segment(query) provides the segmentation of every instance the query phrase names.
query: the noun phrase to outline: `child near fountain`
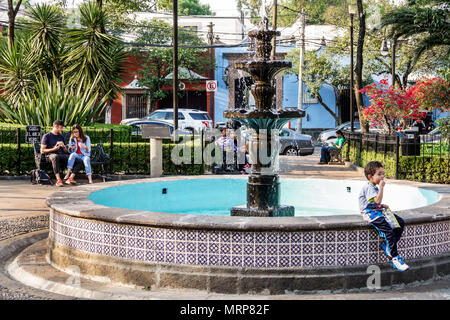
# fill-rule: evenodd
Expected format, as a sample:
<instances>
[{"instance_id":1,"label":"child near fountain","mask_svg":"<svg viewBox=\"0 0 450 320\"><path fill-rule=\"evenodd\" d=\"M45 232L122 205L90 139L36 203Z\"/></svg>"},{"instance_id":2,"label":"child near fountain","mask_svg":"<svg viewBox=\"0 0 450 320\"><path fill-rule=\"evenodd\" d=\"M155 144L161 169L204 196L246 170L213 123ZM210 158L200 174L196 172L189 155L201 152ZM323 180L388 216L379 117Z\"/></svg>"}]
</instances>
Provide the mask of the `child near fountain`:
<instances>
[{"instance_id":1,"label":"child near fountain","mask_svg":"<svg viewBox=\"0 0 450 320\"><path fill-rule=\"evenodd\" d=\"M370 161L364 168L365 177L369 180L363 187L359 196L359 204L361 213L365 221L369 222L371 226L375 228L380 236L385 242L381 246L387 256L391 259L393 267L400 271L406 271L409 267L403 260L402 256L398 255L397 249L397 245L400 239L404 229L404 220L400 217L391 213L388 205L382 203L384 189L385 185L384 176L384 169L382 163L378 161Z\"/></svg>"}]
</instances>

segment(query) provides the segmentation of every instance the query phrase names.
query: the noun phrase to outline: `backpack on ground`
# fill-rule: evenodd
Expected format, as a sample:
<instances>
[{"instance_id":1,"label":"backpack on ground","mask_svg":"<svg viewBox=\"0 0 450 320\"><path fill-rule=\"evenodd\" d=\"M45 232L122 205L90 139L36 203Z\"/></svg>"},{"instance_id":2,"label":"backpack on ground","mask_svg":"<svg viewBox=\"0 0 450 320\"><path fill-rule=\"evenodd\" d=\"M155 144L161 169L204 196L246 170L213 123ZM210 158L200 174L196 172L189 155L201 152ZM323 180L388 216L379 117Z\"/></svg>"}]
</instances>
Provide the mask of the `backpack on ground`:
<instances>
[{"instance_id":1,"label":"backpack on ground","mask_svg":"<svg viewBox=\"0 0 450 320\"><path fill-rule=\"evenodd\" d=\"M31 171L31 183L34 184L49 185L53 185L53 183L50 177L47 173L47 172L43 170L36 169Z\"/></svg>"}]
</instances>

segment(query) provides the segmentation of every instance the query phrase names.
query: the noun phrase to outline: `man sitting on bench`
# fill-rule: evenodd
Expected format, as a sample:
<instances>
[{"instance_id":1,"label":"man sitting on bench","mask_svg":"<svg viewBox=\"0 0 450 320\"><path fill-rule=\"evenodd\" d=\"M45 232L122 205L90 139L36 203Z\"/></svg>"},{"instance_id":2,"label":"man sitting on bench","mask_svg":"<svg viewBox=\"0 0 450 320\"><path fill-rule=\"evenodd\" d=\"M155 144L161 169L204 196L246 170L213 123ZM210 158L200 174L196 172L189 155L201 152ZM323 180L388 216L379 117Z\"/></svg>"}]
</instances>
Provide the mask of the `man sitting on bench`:
<instances>
[{"instance_id":1,"label":"man sitting on bench","mask_svg":"<svg viewBox=\"0 0 450 320\"><path fill-rule=\"evenodd\" d=\"M60 120L55 120L53 123L53 128L51 132L47 133L42 137L41 144L41 148L40 152L45 156L46 161L51 163L53 171L57 180L56 186L61 187L64 185L60 176L60 170L62 165L66 166L69 156L67 149L64 143L64 138L62 134L64 127L64 123ZM77 161L72 172L76 173L82 168L81 164Z\"/></svg>"},{"instance_id":2,"label":"man sitting on bench","mask_svg":"<svg viewBox=\"0 0 450 320\"><path fill-rule=\"evenodd\" d=\"M336 132L336 136L337 138L336 143L332 142L330 143L332 144L324 144L321 149L321 155L319 164L321 165L326 164L330 161L330 150L333 149L337 149L335 150L341 149L343 145L345 140L343 136L343 134L341 130L337 130Z\"/></svg>"}]
</instances>

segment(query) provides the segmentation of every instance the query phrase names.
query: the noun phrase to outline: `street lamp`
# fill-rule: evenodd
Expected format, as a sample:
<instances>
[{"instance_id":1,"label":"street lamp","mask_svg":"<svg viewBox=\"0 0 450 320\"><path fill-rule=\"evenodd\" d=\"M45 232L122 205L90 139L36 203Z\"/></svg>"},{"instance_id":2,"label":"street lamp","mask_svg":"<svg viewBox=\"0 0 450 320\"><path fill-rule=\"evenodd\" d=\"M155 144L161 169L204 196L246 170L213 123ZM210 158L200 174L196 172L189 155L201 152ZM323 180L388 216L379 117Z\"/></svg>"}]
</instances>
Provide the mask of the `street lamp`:
<instances>
[{"instance_id":1,"label":"street lamp","mask_svg":"<svg viewBox=\"0 0 450 320\"><path fill-rule=\"evenodd\" d=\"M356 14L357 10L356 6L352 4L349 4L348 9L350 16L350 114L351 128L351 132L354 132L354 116L353 99L354 77L353 68L354 64L353 59L354 54L353 53L353 25L354 15Z\"/></svg>"},{"instance_id":2,"label":"street lamp","mask_svg":"<svg viewBox=\"0 0 450 320\"><path fill-rule=\"evenodd\" d=\"M396 51L397 39L394 37L391 43L392 48L391 55L391 72L392 82L392 86L395 87L395 57ZM382 56L386 56L390 54L389 53L388 43L386 39L386 36L384 35L380 50Z\"/></svg>"}]
</instances>

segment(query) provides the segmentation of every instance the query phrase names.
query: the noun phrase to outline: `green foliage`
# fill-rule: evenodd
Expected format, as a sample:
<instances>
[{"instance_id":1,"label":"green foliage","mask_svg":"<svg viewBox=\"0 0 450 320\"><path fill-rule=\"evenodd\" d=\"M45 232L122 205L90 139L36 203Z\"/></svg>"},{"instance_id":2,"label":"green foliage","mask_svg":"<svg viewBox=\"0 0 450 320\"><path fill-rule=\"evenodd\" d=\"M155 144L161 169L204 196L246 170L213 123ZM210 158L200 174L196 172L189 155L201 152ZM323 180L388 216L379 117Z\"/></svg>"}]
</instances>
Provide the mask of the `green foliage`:
<instances>
[{"instance_id":1,"label":"green foliage","mask_svg":"<svg viewBox=\"0 0 450 320\"><path fill-rule=\"evenodd\" d=\"M26 31L29 35L31 40L31 47L40 65L40 70L44 70L48 76L52 76L53 73L60 75L63 68L61 56L64 52L63 38L62 38L65 21L63 11L58 7L46 4L39 4L34 7L31 7L27 10L29 19L25 25Z\"/></svg>"},{"instance_id":2,"label":"green foliage","mask_svg":"<svg viewBox=\"0 0 450 320\"><path fill-rule=\"evenodd\" d=\"M178 13L180 16L193 15L215 15L215 13L211 11L209 4L202 4L197 0L178 0ZM173 8L173 0L158 0L157 3L157 9L164 10L168 12L172 12Z\"/></svg>"},{"instance_id":3,"label":"green foliage","mask_svg":"<svg viewBox=\"0 0 450 320\"><path fill-rule=\"evenodd\" d=\"M95 2L87 2L80 5L80 16L81 28L68 30L64 27L65 19L62 10L55 5L42 4L32 8L27 8L27 20L23 32L16 35L16 42L9 48L4 40L0 45L0 89L3 99L2 108L5 113L3 117L13 122L32 120L40 124L48 123L52 117L58 115L57 110L63 112L69 124L75 121L82 125L91 123L93 117L103 110L106 102L111 102L117 95L125 58L125 52L119 40L105 33L104 26L107 21L108 17ZM65 91L75 103L73 113L80 111L78 118L71 118L68 111L61 111L69 106L56 107L55 103L63 97ZM52 91L58 95L47 101L42 100ZM32 110L37 107L49 107L53 104L52 110ZM90 114L85 107L89 104L95 107ZM92 93L93 97L86 97L87 93ZM32 97L36 97L37 101L31 102ZM49 83L56 81L54 85ZM78 93L79 97L73 95Z\"/></svg>"},{"instance_id":4,"label":"green foliage","mask_svg":"<svg viewBox=\"0 0 450 320\"><path fill-rule=\"evenodd\" d=\"M98 124L94 124L88 127L83 127L84 133L90 137L92 143L96 143L103 142L101 143L109 142L111 137L111 129L113 129L113 140L114 144L119 143L126 143L142 141L144 140L138 139L133 134L130 126ZM0 123L0 149L2 144L13 144L17 142L17 128L20 128L20 139L21 143L25 144L25 135L26 127L25 125L5 123ZM52 126L42 127L42 134L52 131ZM70 127L65 127L64 133L70 133Z\"/></svg>"},{"instance_id":5,"label":"green foliage","mask_svg":"<svg viewBox=\"0 0 450 320\"><path fill-rule=\"evenodd\" d=\"M442 183L446 184L450 183L450 173L448 169L450 166L450 157L448 151L448 145L443 144L441 148L446 148L447 152L433 152L432 156L427 150L428 144L422 149L420 156L399 156L399 179L424 182L437 183ZM396 166L396 161L395 146L391 145L386 146L387 153L379 151L386 147L380 144L376 153L372 145L368 146L364 144L360 146L359 141L352 141L345 146L342 154L347 154L349 147L349 157L351 162L357 166L364 167L370 161L377 160L383 163L385 169L385 173L388 178L395 178Z\"/></svg>"},{"instance_id":6,"label":"green foliage","mask_svg":"<svg viewBox=\"0 0 450 320\"><path fill-rule=\"evenodd\" d=\"M303 7L306 12L306 19L308 24L335 24L347 15L347 8L345 0L318 0L314 1L304 0L284 0L278 1L277 12L277 25L280 27L292 25L299 17L300 13ZM240 2L241 10L247 15L254 17L251 21L255 24L259 22L261 18L261 7L263 4L263 0L241 0ZM272 22L273 11L273 1L266 1L265 14Z\"/></svg>"},{"instance_id":7,"label":"green foliage","mask_svg":"<svg viewBox=\"0 0 450 320\"><path fill-rule=\"evenodd\" d=\"M11 103L4 99L0 100L0 109L4 118L9 122L19 124L32 124L44 126L51 126L56 119L62 120L68 126L75 124L86 125L91 124L96 116L102 112L105 107L106 96L100 99L97 87L97 79L87 88L82 80L76 87L69 87L63 78L61 81L54 76L50 79L42 75L35 81L35 93L26 92L19 96L15 104Z\"/></svg>"},{"instance_id":8,"label":"green foliage","mask_svg":"<svg viewBox=\"0 0 450 320\"><path fill-rule=\"evenodd\" d=\"M30 42L28 37L20 37L17 35L15 40L11 47L9 47L6 41L0 42L0 89L4 96L8 96L8 99L13 102L17 101L19 96L34 90L34 82L37 70L39 72L39 64L35 54L31 48Z\"/></svg>"},{"instance_id":9,"label":"green foliage","mask_svg":"<svg viewBox=\"0 0 450 320\"><path fill-rule=\"evenodd\" d=\"M72 29L66 32L68 51L63 57L66 64L65 74L70 85L76 84L82 81L87 81L87 83L92 83L97 78L101 96L107 95L109 100L113 100L120 89L118 83L124 70L122 66L126 56L123 48L118 39L103 32L102 28L104 27L108 18L104 11L96 4L92 2L85 2L80 7L80 21L84 28L80 29Z\"/></svg>"},{"instance_id":10,"label":"green foliage","mask_svg":"<svg viewBox=\"0 0 450 320\"><path fill-rule=\"evenodd\" d=\"M393 10L384 15L381 21L381 27L391 26L390 36L397 38L401 37L406 38L422 36L416 45L415 54L416 61L425 51L435 47L442 47L446 52L447 58L450 54L450 26L448 22L449 18L449 9L442 6L431 6L426 5L422 7L424 1L415 1L415 5L400 7Z\"/></svg>"},{"instance_id":11,"label":"green foliage","mask_svg":"<svg viewBox=\"0 0 450 320\"><path fill-rule=\"evenodd\" d=\"M113 174L150 174L150 157L149 142L143 142L141 143L125 143L123 144L115 143L113 150ZM184 164L176 165L169 159L174 145L173 143L165 143L163 146L163 171L165 175L198 175L202 173L202 166L199 164ZM18 166L19 154L17 144L0 144L0 175L19 175ZM20 148L20 174L29 173L35 168L33 148L31 144L22 144ZM111 152L110 143L103 143L103 147L107 153ZM93 167L94 173L98 173L100 168ZM109 165L105 168L109 171Z\"/></svg>"},{"instance_id":12,"label":"green foliage","mask_svg":"<svg viewBox=\"0 0 450 320\"><path fill-rule=\"evenodd\" d=\"M443 139L445 139L448 141L450 141L450 118L448 115L447 117L443 117L438 119L436 122L436 123L439 128Z\"/></svg>"},{"instance_id":13,"label":"green foliage","mask_svg":"<svg viewBox=\"0 0 450 320\"><path fill-rule=\"evenodd\" d=\"M149 88L148 93L153 107L155 101L165 98L171 91L161 89L166 84L170 84L172 81L164 78L173 71L173 53L171 47L149 47L132 50L132 54L137 58L141 67L138 71L140 76L139 85ZM153 20L141 22L135 30L137 37L136 42L164 45L170 45L172 42L172 26L161 20L153 19ZM179 68L186 68L194 71L198 73L202 73L210 67L208 59L202 59L202 55L206 52L202 49L178 47ZM179 44L193 46L206 44L194 33L181 27L179 30ZM179 92L180 96L184 92Z\"/></svg>"}]
</instances>

